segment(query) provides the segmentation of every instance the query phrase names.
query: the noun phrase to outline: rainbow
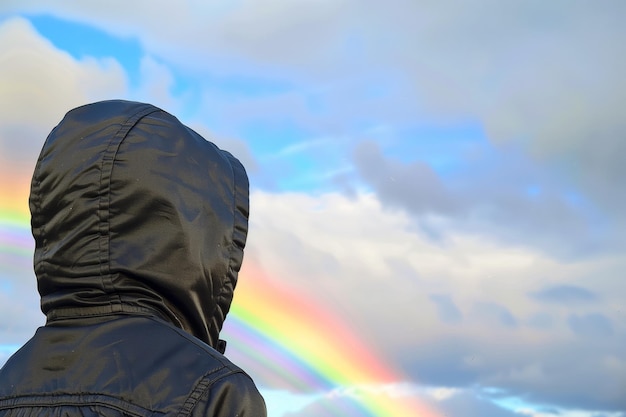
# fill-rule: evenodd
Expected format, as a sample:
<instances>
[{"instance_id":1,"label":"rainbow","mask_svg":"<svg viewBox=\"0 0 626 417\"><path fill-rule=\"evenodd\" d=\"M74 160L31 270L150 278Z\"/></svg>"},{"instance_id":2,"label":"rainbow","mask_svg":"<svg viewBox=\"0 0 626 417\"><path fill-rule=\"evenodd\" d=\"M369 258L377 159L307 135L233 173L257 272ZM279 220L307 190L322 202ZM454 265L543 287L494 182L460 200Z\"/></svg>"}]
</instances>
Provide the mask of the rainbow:
<instances>
[{"instance_id":1,"label":"rainbow","mask_svg":"<svg viewBox=\"0 0 626 417\"><path fill-rule=\"evenodd\" d=\"M259 384L261 390L279 390L310 395L326 416L359 417L435 417L440 415L415 397L408 395L393 396L374 388L403 382L405 378L386 364L358 338L356 334L323 304L265 273L254 261L248 258L244 263L234 301L222 335L228 342L227 355L250 373ZM25 187L15 193L8 192L3 186L0 204L0 276L17 273L32 276L32 238L30 234L28 209L25 203L18 203L27 199Z\"/></svg>"},{"instance_id":2,"label":"rainbow","mask_svg":"<svg viewBox=\"0 0 626 417\"><path fill-rule=\"evenodd\" d=\"M385 364L340 320L339 316L331 314L326 306L313 300L285 284L272 279L253 263L246 260L242 269L234 301L222 335L228 338L229 346L226 353L237 355L237 363L255 360L249 366L271 382L273 386L299 391L324 392L326 400L322 402L333 416L385 417L431 417L440 416L435 411L411 396L392 396L376 390L375 387L404 382L401 374ZM343 396L349 393L343 402L333 401L333 397ZM337 409L332 403L340 404L343 408Z\"/></svg>"},{"instance_id":3,"label":"rainbow","mask_svg":"<svg viewBox=\"0 0 626 417\"><path fill-rule=\"evenodd\" d=\"M0 278L4 279L5 275L26 272L32 275L32 259L34 247L34 242L30 230L30 215L28 207L28 198L29 184L21 178L13 178L0 172ZM0 163L6 162L0 158Z\"/></svg>"}]
</instances>

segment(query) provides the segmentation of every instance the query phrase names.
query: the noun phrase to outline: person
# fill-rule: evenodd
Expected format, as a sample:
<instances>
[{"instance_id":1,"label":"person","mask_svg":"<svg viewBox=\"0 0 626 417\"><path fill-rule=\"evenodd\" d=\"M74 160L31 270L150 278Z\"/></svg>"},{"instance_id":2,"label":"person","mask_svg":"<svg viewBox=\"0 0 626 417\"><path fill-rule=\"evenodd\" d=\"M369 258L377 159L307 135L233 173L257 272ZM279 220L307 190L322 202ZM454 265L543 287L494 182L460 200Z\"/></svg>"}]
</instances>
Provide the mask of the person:
<instances>
[{"instance_id":1,"label":"person","mask_svg":"<svg viewBox=\"0 0 626 417\"><path fill-rule=\"evenodd\" d=\"M32 231L35 240L34 267L46 322L25 345L12 356L0 370L0 416L165 416L266 417L266 406L251 377L222 355L225 345L218 337L233 297L248 231L249 185L245 169L235 157L212 144L165 111L148 104L117 100L93 103L71 110L48 136L35 166L29 201Z\"/></svg>"}]
</instances>

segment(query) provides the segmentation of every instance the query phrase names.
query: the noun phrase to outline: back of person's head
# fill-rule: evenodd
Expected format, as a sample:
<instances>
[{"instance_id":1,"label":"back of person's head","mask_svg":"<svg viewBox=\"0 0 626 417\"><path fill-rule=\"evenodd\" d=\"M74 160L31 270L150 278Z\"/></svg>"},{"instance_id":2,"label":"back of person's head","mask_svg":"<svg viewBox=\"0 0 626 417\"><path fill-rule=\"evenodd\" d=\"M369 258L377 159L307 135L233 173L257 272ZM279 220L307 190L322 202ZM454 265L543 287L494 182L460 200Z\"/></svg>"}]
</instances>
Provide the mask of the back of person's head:
<instances>
[{"instance_id":1,"label":"back of person's head","mask_svg":"<svg viewBox=\"0 0 626 417\"><path fill-rule=\"evenodd\" d=\"M43 312L51 320L84 316L116 314L156 314L217 348L219 332L229 309L242 260L248 225L248 180L242 164L229 153L219 149L168 113L148 104L116 100L91 104L71 110L47 138L37 163L31 186L30 206L32 217L32 229L36 244L34 261Z\"/></svg>"}]
</instances>

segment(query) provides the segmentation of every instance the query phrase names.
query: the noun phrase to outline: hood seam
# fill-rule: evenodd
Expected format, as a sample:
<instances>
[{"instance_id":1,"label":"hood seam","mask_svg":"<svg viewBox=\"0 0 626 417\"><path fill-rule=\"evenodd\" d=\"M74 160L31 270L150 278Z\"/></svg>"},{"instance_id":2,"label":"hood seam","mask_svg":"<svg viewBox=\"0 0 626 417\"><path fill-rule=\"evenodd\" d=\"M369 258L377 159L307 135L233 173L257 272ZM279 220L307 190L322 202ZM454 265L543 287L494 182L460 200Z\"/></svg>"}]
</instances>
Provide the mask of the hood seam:
<instances>
[{"instance_id":1,"label":"hood seam","mask_svg":"<svg viewBox=\"0 0 626 417\"><path fill-rule=\"evenodd\" d=\"M117 132L111 139L102 157L100 175L98 213L99 222L98 226L99 236L99 254L100 274L103 291L108 294L116 296L116 299L110 301L110 307L112 312L122 312L122 303L120 295L116 293L111 273L110 256L110 230L111 178L116 157L120 146L132 128L144 117L148 115L162 110L154 106L148 104L143 106L139 109L125 121Z\"/></svg>"}]
</instances>

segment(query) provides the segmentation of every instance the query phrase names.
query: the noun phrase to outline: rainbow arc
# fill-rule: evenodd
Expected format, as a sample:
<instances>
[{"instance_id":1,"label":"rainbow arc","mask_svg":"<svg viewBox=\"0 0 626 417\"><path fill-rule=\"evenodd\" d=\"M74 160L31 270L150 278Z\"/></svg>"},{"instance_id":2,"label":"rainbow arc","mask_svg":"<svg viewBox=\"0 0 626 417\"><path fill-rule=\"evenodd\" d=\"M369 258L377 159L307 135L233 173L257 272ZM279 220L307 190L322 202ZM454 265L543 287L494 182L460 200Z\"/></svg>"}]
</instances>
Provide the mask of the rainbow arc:
<instances>
[{"instance_id":1,"label":"rainbow arc","mask_svg":"<svg viewBox=\"0 0 626 417\"><path fill-rule=\"evenodd\" d=\"M385 417L389 416L408 417L436 417L440 414L416 398L409 395L392 395L385 387L406 383L406 378L386 364L345 325L337 315L332 315L328 308L285 284L278 284L250 262L244 262L231 311L227 319L226 332L229 342L227 353L233 349L237 350L237 362L242 362L265 381L271 381L272 385L303 392L325 393L326 397L341 397L342 401L334 401L330 398L327 404L340 404L336 410L330 405L333 416Z\"/></svg>"}]
</instances>

